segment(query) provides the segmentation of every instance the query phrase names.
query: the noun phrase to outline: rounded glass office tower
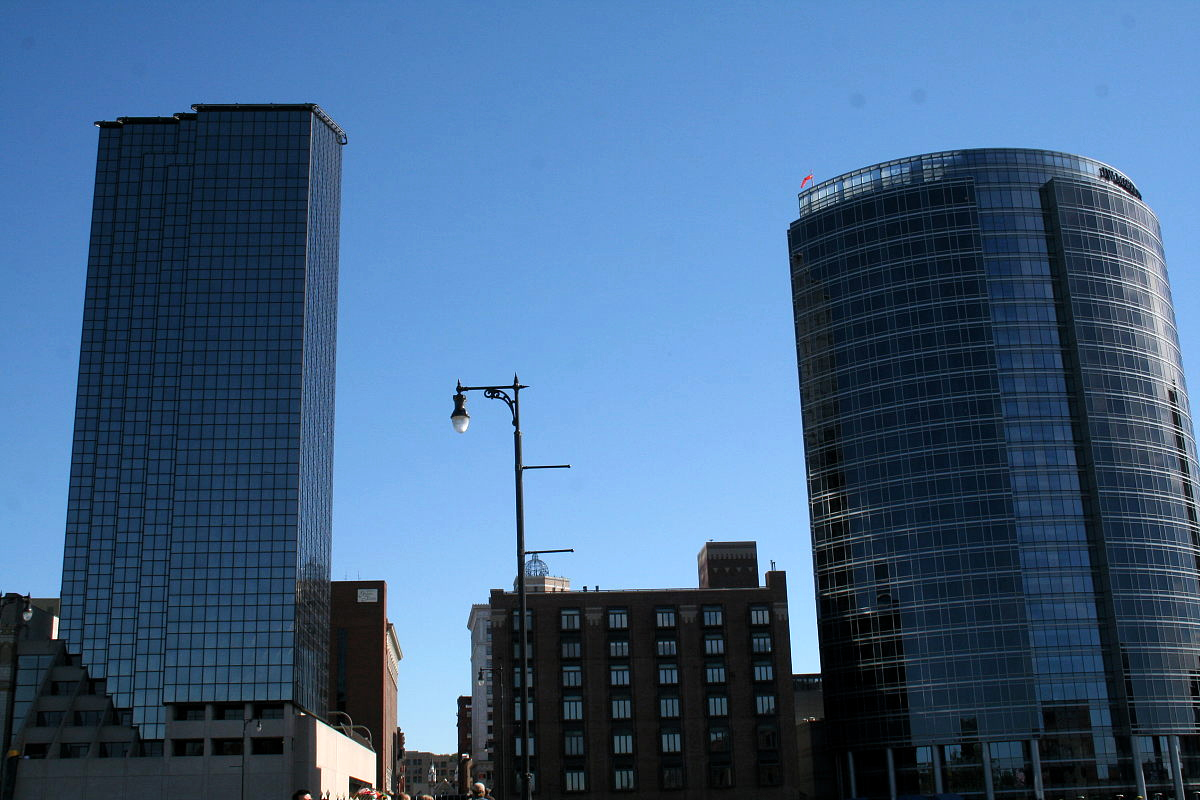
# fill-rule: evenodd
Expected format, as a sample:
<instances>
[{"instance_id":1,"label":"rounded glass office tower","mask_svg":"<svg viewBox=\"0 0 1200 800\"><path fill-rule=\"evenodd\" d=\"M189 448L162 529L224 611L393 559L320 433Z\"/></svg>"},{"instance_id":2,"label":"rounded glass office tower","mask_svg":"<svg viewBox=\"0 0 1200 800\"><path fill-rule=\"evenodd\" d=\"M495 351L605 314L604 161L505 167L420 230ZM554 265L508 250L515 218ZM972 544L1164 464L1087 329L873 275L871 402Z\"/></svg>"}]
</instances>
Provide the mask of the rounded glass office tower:
<instances>
[{"instance_id":1,"label":"rounded glass office tower","mask_svg":"<svg viewBox=\"0 0 1200 800\"><path fill-rule=\"evenodd\" d=\"M1010 148L939 152L879 164L819 184L800 195L801 213L789 232L828 734L843 799L955 794L968 798L1193 798L1200 790L1200 540L1195 493L1195 446L1158 223L1131 180L1106 164L1064 153Z\"/></svg>"}]
</instances>

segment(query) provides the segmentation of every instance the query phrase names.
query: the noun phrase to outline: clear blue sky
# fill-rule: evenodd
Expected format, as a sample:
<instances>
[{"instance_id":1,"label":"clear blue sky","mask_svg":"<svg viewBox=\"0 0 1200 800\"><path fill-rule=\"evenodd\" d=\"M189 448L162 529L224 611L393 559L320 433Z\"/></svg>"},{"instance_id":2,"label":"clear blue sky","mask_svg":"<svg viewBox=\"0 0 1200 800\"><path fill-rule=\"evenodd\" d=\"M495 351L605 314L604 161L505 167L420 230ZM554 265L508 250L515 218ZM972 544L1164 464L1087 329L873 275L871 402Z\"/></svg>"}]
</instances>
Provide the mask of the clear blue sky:
<instances>
[{"instance_id":1,"label":"clear blue sky","mask_svg":"<svg viewBox=\"0 0 1200 800\"><path fill-rule=\"evenodd\" d=\"M576 554L547 557L552 570L581 585L623 588L695 586L695 555L706 539L756 539L763 570L771 559L789 574L795 671L818 671L802 444L785 237L803 175L822 179L881 160L943 149L1005 145L1067 150L1110 162L1132 178L1162 219L1189 375L1200 365L1197 258L1200 3L1188 2L642 2L36 3L5 3L0 82L8 135L1 149L0 282L0 590L58 595L78 345L98 119L187 111L194 102L318 102L345 128L336 448L334 578L386 579L402 648L400 721L414 750L453 751L456 695L470 691L467 611L494 587L511 586L514 564L510 424L504 405L475 396L471 431L459 437L448 424L454 383L504 383L520 371L527 462L574 464L573 470L529 473L526 490L529 548L575 547Z\"/></svg>"}]
</instances>

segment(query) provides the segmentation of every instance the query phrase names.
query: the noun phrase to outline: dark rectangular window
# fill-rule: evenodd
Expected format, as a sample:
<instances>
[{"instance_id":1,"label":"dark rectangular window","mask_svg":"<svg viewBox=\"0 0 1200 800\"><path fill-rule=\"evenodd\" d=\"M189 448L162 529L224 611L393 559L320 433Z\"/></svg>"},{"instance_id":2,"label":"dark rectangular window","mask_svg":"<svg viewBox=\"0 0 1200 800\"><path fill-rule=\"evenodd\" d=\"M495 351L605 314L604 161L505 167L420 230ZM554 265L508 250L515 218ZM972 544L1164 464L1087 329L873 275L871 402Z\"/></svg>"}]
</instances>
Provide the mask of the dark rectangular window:
<instances>
[{"instance_id":1,"label":"dark rectangular window","mask_svg":"<svg viewBox=\"0 0 1200 800\"><path fill-rule=\"evenodd\" d=\"M284 710L282 704L260 704L255 706L254 713L252 718L259 719L282 719Z\"/></svg>"},{"instance_id":2,"label":"dark rectangular window","mask_svg":"<svg viewBox=\"0 0 1200 800\"><path fill-rule=\"evenodd\" d=\"M283 741L282 737L260 737L251 739L251 754L258 755L277 755L283 753Z\"/></svg>"},{"instance_id":3,"label":"dark rectangular window","mask_svg":"<svg viewBox=\"0 0 1200 800\"><path fill-rule=\"evenodd\" d=\"M122 741L120 742L101 742L99 752L100 757L105 758L120 758L129 756L131 748L131 743Z\"/></svg>"},{"instance_id":4,"label":"dark rectangular window","mask_svg":"<svg viewBox=\"0 0 1200 800\"><path fill-rule=\"evenodd\" d=\"M193 705L182 704L174 706L174 719L178 721L201 721L205 720L205 709L203 705Z\"/></svg>"},{"instance_id":5,"label":"dark rectangular window","mask_svg":"<svg viewBox=\"0 0 1200 800\"><path fill-rule=\"evenodd\" d=\"M204 755L204 741L201 739L178 739L172 741L172 755L178 757L198 757Z\"/></svg>"},{"instance_id":6,"label":"dark rectangular window","mask_svg":"<svg viewBox=\"0 0 1200 800\"><path fill-rule=\"evenodd\" d=\"M244 720L245 707L241 704L222 704L214 707L214 720Z\"/></svg>"},{"instance_id":7,"label":"dark rectangular window","mask_svg":"<svg viewBox=\"0 0 1200 800\"><path fill-rule=\"evenodd\" d=\"M243 751L243 740L239 738L235 739L230 738L218 739L214 738L212 741L212 755L217 756L222 756L241 755Z\"/></svg>"},{"instance_id":8,"label":"dark rectangular window","mask_svg":"<svg viewBox=\"0 0 1200 800\"><path fill-rule=\"evenodd\" d=\"M734 786L733 769L731 765L711 764L709 770L710 785L714 788L728 788Z\"/></svg>"},{"instance_id":9,"label":"dark rectangular window","mask_svg":"<svg viewBox=\"0 0 1200 800\"><path fill-rule=\"evenodd\" d=\"M680 789L684 789L684 770L682 766L676 766L672 765L663 767L661 772L662 788L670 790Z\"/></svg>"}]
</instances>

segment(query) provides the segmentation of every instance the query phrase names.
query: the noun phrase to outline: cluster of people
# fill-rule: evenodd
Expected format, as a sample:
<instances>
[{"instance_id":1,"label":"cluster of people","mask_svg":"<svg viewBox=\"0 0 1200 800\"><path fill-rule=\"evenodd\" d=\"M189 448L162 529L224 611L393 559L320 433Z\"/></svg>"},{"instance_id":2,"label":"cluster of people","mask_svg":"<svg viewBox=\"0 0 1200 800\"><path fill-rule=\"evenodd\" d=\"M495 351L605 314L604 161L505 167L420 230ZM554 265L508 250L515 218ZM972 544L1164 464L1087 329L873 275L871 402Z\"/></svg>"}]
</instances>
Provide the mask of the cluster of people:
<instances>
[{"instance_id":1,"label":"cluster of people","mask_svg":"<svg viewBox=\"0 0 1200 800\"><path fill-rule=\"evenodd\" d=\"M472 786L470 791L469 798L484 800L494 800L493 795L489 792L484 784L480 782L476 782ZM412 800L409 794L402 792L397 795L396 800ZM435 800L434 797L428 794L421 794L417 796L416 800Z\"/></svg>"},{"instance_id":2,"label":"cluster of people","mask_svg":"<svg viewBox=\"0 0 1200 800\"><path fill-rule=\"evenodd\" d=\"M482 800L494 800L493 796L482 782L477 782L472 785L469 796L470 798ZM299 790L292 794L292 800L314 800L311 794L308 790ZM396 796L395 800L412 800L411 796L407 793L401 792ZM435 800L434 796L427 794L421 794L417 796L416 800Z\"/></svg>"}]
</instances>

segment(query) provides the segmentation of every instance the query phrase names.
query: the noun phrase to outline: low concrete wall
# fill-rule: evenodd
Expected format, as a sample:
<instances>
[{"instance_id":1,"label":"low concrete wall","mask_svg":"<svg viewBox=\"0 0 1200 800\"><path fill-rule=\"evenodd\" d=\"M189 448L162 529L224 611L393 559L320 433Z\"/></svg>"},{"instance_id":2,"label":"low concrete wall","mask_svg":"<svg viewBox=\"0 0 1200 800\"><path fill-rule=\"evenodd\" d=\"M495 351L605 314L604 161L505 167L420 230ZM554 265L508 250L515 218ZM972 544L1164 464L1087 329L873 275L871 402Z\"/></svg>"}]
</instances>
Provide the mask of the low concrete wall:
<instances>
[{"instance_id":1,"label":"low concrete wall","mask_svg":"<svg viewBox=\"0 0 1200 800\"><path fill-rule=\"evenodd\" d=\"M374 784L376 760L374 751L309 715L300 713L283 721L270 721L293 734L284 740L284 754L233 756L90 758L21 759L18 763L15 800L60 800L64 797L99 798L169 797L173 800L287 798L297 789L308 789L314 796L342 800L349 797L351 778Z\"/></svg>"}]
</instances>

